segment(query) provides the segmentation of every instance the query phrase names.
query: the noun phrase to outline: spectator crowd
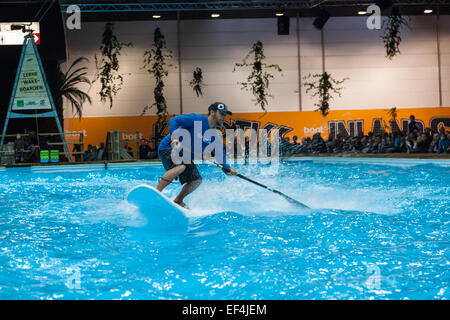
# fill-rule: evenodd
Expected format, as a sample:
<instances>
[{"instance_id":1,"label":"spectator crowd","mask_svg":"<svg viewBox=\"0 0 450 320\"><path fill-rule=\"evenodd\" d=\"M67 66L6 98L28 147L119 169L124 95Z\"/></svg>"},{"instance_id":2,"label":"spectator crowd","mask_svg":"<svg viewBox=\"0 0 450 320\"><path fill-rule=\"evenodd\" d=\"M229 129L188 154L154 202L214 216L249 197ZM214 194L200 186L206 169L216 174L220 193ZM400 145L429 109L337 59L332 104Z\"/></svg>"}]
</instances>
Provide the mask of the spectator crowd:
<instances>
[{"instance_id":1,"label":"spectator crowd","mask_svg":"<svg viewBox=\"0 0 450 320\"><path fill-rule=\"evenodd\" d=\"M104 142L101 142L99 146L94 146L89 144L87 148L82 155L77 153L76 158L77 163L81 161L87 162L92 161L98 161L107 160L107 155L106 148ZM150 146L150 142L146 139L141 139L141 143L139 145L138 152L139 156L138 159L152 159L157 158L157 152ZM126 141L122 147L131 157L134 157L134 153L131 148L128 144ZM78 143L74 147L73 152L80 152Z\"/></svg>"},{"instance_id":2,"label":"spectator crowd","mask_svg":"<svg viewBox=\"0 0 450 320\"><path fill-rule=\"evenodd\" d=\"M430 128L426 128L423 132L412 115L406 132L389 133L385 132L377 135L370 132L367 136L362 135L356 136L339 136L335 137L331 136L325 141L319 133L314 134L312 138L303 138L299 144L295 135L292 142L287 138L281 139L280 148L281 155L305 154L330 153L440 153L450 153L450 132L446 132L442 126L438 132L432 133Z\"/></svg>"},{"instance_id":3,"label":"spectator crowd","mask_svg":"<svg viewBox=\"0 0 450 320\"><path fill-rule=\"evenodd\" d=\"M326 141L321 137L321 133L316 133L311 137L302 138L300 143L295 135L292 142L287 138L280 138L280 143L279 148L281 156L286 156L298 154L339 153L362 153L366 154L385 153L450 153L450 132L446 132L443 126L436 132L432 133L430 128L426 128L422 130L421 126L416 122L414 116L411 115L407 130L401 132L374 134L370 131L367 135L349 136L351 135L342 136L338 134L335 138L332 134ZM88 145L87 150L82 153L79 149L79 145L74 145L73 151L80 153L76 155L76 161L100 161L108 159L105 145L102 141L99 146ZM18 134L15 144L16 154L16 158L23 161L23 150L30 150L29 158L38 161L38 153L39 149L34 132L30 136L25 142ZM158 159L157 148L152 148L148 139L141 139L138 150L138 159ZM122 148L134 157L134 154L131 147L125 142ZM248 141L246 138L245 149L245 157L249 157L248 150ZM237 154L236 143L235 145L235 155Z\"/></svg>"}]
</instances>

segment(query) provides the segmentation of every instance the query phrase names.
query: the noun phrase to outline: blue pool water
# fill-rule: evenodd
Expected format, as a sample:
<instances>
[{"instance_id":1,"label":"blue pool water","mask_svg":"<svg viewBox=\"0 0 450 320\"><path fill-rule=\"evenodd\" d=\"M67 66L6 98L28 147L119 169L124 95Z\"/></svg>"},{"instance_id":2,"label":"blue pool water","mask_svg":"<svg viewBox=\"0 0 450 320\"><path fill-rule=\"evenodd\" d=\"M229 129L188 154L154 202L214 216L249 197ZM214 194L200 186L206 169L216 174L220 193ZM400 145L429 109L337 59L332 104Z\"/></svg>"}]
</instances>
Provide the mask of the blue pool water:
<instances>
[{"instance_id":1,"label":"blue pool water","mask_svg":"<svg viewBox=\"0 0 450 320\"><path fill-rule=\"evenodd\" d=\"M110 164L107 171L102 165L19 168L0 169L0 299L450 299L449 227L450 223L450 161L406 160L358 160L303 158L284 162L278 168L261 166L237 166L241 173L281 191L311 206L312 210L298 210L279 196L235 177L227 177L218 169L205 164L199 166L205 182L186 200L191 207L189 231L160 234L142 232L145 222L137 209L126 201L127 192L139 184L155 185L163 170L160 164ZM174 182L164 192L173 198L181 187Z\"/></svg>"}]
</instances>

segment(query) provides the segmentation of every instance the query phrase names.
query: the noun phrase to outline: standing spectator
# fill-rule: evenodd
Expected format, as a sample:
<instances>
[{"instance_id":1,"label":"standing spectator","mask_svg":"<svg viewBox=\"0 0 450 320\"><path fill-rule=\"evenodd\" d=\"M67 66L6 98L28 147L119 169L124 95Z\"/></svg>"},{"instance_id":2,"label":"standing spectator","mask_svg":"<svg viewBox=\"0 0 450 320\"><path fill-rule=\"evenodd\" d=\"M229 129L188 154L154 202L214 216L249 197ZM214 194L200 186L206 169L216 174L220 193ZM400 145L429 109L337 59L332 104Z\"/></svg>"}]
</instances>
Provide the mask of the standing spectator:
<instances>
[{"instance_id":1,"label":"standing spectator","mask_svg":"<svg viewBox=\"0 0 450 320\"><path fill-rule=\"evenodd\" d=\"M97 151L97 155L96 160L99 161L104 160L105 158L105 146L103 141L102 143L101 141L100 146Z\"/></svg>"},{"instance_id":2,"label":"standing spectator","mask_svg":"<svg viewBox=\"0 0 450 320\"><path fill-rule=\"evenodd\" d=\"M15 160L19 162L19 158L18 154L20 153L20 161L24 163L24 159L23 155L24 151L25 143L24 139L22 138L20 134L18 134L16 135L16 139L14 142L15 156Z\"/></svg>"},{"instance_id":3,"label":"standing spectator","mask_svg":"<svg viewBox=\"0 0 450 320\"><path fill-rule=\"evenodd\" d=\"M74 144L73 149L75 160L76 162L80 162L82 158L81 154L78 153L81 152L81 148L80 144Z\"/></svg>"},{"instance_id":4,"label":"standing spectator","mask_svg":"<svg viewBox=\"0 0 450 320\"><path fill-rule=\"evenodd\" d=\"M402 146L402 133L396 133L394 136L394 142L395 152L401 152Z\"/></svg>"},{"instance_id":5,"label":"standing spectator","mask_svg":"<svg viewBox=\"0 0 450 320\"><path fill-rule=\"evenodd\" d=\"M410 118L410 120L408 124L408 130L407 134L409 135L411 133L415 133L415 131L416 129L419 133L421 131L421 127L420 126L415 120L415 116L413 115L411 115Z\"/></svg>"},{"instance_id":6,"label":"standing spectator","mask_svg":"<svg viewBox=\"0 0 450 320\"><path fill-rule=\"evenodd\" d=\"M39 162L40 160L40 155L39 151L40 149L37 138L37 137L35 133L36 132L30 131L28 138L28 142L25 149L30 151L30 154L28 160L31 162Z\"/></svg>"}]
</instances>

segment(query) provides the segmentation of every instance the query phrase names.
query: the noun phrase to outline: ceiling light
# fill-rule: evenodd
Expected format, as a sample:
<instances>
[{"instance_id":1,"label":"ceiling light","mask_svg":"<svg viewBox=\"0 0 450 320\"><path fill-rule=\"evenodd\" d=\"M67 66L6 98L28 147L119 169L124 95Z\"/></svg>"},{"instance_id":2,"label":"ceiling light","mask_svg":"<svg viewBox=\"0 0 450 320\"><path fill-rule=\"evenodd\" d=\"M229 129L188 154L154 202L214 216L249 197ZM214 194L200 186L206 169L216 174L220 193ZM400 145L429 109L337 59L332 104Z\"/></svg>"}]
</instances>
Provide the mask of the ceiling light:
<instances>
[{"instance_id":1,"label":"ceiling light","mask_svg":"<svg viewBox=\"0 0 450 320\"><path fill-rule=\"evenodd\" d=\"M284 13L276 13L275 15L278 17L284 16Z\"/></svg>"},{"instance_id":2,"label":"ceiling light","mask_svg":"<svg viewBox=\"0 0 450 320\"><path fill-rule=\"evenodd\" d=\"M155 19L158 19L162 17L159 15L153 15L154 20Z\"/></svg>"},{"instance_id":3,"label":"ceiling light","mask_svg":"<svg viewBox=\"0 0 450 320\"><path fill-rule=\"evenodd\" d=\"M212 18L216 18L220 17L220 14L214 14L216 13L212 14L211 15Z\"/></svg>"},{"instance_id":4,"label":"ceiling light","mask_svg":"<svg viewBox=\"0 0 450 320\"><path fill-rule=\"evenodd\" d=\"M364 15L368 13L365 11L358 11L358 15Z\"/></svg>"},{"instance_id":5,"label":"ceiling light","mask_svg":"<svg viewBox=\"0 0 450 320\"><path fill-rule=\"evenodd\" d=\"M424 11L425 14L429 14L433 12L433 10L428 8L427 7Z\"/></svg>"}]
</instances>

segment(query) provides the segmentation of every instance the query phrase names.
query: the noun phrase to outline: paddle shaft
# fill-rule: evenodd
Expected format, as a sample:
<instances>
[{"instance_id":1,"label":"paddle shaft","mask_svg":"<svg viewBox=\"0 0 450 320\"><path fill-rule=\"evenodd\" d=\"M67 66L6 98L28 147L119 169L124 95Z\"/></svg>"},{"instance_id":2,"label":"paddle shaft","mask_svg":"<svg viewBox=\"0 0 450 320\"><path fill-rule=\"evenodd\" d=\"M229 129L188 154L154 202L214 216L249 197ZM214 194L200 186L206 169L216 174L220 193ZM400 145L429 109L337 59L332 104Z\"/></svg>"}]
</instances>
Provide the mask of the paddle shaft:
<instances>
[{"instance_id":1,"label":"paddle shaft","mask_svg":"<svg viewBox=\"0 0 450 320\"><path fill-rule=\"evenodd\" d=\"M302 203L288 196L280 191L277 190L260 183L249 178L238 173L236 176L247 181L273 192L282 196L286 199L292 203L300 206L304 208L309 208L309 207ZM215 162L212 162L217 166L225 170L228 172L229 170L222 165L219 164Z\"/></svg>"},{"instance_id":2,"label":"paddle shaft","mask_svg":"<svg viewBox=\"0 0 450 320\"><path fill-rule=\"evenodd\" d=\"M288 196L280 191L276 190L258 182L251 179L238 173L236 176L247 181L259 186L267 190L275 193L283 197L290 202L303 208L309 208L308 206ZM211 160L207 160L209 161L213 164L222 169L228 172L230 171L230 170L222 165L217 163L217 162ZM192 155L196 155L194 152L190 151Z\"/></svg>"}]
</instances>

